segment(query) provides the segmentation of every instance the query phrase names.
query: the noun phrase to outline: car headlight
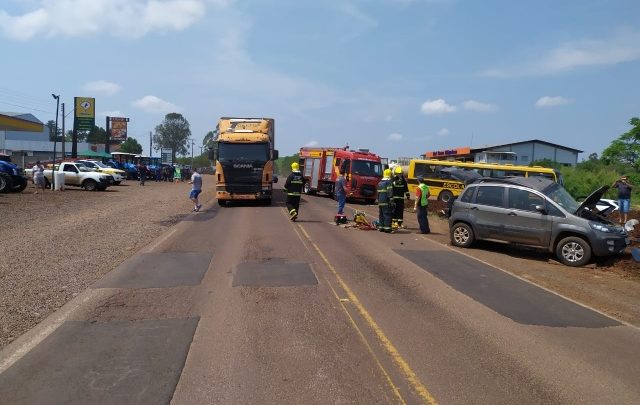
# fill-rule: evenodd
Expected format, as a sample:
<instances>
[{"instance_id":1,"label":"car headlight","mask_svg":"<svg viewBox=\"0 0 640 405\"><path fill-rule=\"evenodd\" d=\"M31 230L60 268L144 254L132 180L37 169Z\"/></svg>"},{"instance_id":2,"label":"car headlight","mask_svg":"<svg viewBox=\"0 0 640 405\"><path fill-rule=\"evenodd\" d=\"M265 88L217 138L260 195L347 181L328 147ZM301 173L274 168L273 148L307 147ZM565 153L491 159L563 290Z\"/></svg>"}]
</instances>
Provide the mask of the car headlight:
<instances>
[{"instance_id":1,"label":"car headlight","mask_svg":"<svg viewBox=\"0 0 640 405\"><path fill-rule=\"evenodd\" d=\"M609 226L601 223L593 222L589 222L590 227L595 230L607 233L609 233L613 232L613 229Z\"/></svg>"}]
</instances>

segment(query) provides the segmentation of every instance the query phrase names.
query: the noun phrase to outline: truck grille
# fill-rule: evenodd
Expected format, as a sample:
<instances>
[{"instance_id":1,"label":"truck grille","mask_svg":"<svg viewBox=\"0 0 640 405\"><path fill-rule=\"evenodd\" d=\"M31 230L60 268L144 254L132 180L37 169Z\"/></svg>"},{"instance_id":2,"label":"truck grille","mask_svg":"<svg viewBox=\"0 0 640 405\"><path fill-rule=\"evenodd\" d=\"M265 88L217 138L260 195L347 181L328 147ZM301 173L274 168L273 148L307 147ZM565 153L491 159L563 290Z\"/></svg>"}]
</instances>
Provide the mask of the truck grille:
<instances>
[{"instance_id":1,"label":"truck grille","mask_svg":"<svg viewBox=\"0 0 640 405\"><path fill-rule=\"evenodd\" d=\"M225 163L222 164L225 182L226 191L230 193L259 193L262 188L262 175L264 164L261 165L253 163L253 167L247 168L234 168L232 163Z\"/></svg>"}]
</instances>

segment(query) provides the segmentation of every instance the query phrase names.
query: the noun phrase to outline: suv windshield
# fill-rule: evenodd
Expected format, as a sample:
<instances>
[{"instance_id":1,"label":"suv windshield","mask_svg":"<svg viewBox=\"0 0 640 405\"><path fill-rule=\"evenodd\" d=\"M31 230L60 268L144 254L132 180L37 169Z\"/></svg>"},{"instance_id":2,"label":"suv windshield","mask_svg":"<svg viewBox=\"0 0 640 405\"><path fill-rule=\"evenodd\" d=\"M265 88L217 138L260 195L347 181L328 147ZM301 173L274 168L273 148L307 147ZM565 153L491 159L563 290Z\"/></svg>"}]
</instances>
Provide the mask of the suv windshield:
<instances>
[{"instance_id":1,"label":"suv windshield","mask_svg":"<svg viewBox=\"0 0 640 405\"><path fill-rule=\"evenodd\" d=\"M382 177L382 167L381 163L372 161L354 160L352 163L351 173L363 176Z\"/></svg>"},{"instance_id":2,"label":"suv windshield","mask_svg":"<svg viewBox=\"0 0 640 405\"><path fill-rule=\"evenodd\" d=\"M553 183L542 192L553 201L558 204L567 211L571 213L575 213L578 209L579 205L574 199L563 187L556 183Z\"/></svg>"}]
</instances>

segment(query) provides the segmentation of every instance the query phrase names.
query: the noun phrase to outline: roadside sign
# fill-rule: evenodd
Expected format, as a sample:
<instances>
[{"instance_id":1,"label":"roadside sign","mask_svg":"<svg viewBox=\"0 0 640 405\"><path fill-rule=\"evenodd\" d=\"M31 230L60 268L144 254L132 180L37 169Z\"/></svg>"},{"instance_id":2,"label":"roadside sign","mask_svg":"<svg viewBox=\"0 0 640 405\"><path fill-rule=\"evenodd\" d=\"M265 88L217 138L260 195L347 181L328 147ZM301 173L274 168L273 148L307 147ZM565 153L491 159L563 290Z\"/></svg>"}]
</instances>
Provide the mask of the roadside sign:
<instances>
[{"instance_id":1,"label":"roadside sign","mask_svg":"<svg viewBox=\"0 0 640 405\"><path fill-rule=\"evenodd\" d=\"M127 124L130 118L118 117L109 117L110 125L110 129L111 139L117 141L125 141L127 138Z\"/></svg>"},{"instance_id":2,"label":"roadside sign","mask_svg":"<svg viewBox=\"0 0 640 405\"><path fill-rule=\"evenodd\" d=\"M161 148L161 160L162 164L166 164L171 165L173 164L172 155L173 157L173 152L172 148Z\"/></svg>"},{"instance_id":3,"label":"roadside sign","mask_svg":"<svg viewBox=\"0 0 640 405\"><path fill-rule=\"evenodd\" d=\"M75 108L74 113L74 129L81 131L91 131L95 125L95 98L87 97L74 97L74 104Z\"/></svg>"}]
</instances>

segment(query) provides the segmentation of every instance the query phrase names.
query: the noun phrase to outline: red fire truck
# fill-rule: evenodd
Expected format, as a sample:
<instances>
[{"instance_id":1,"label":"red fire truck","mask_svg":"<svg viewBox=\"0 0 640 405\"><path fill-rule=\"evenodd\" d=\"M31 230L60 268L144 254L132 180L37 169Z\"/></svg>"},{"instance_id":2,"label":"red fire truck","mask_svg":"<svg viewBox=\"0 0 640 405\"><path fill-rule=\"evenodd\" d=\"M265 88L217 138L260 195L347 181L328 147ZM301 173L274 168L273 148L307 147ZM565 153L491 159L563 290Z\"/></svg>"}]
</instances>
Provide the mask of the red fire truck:
<instances>
[{"instance_id":1,"label":"red fire truck","mask_svg":"<svg viewBox=\"0 0 640 405\"><path fill-rule=\"evenodd\" d=\"M377 185L382 177L383 171L381 157L364 149L351 150L347 148L323 147L302 147L299 152L301 172L305 178L304 193L311 194L322 192L333 197L335 185L340 169L345 171L347 199L363 199L370 203L375 202Z\"/></svg>"}]
</instances>

